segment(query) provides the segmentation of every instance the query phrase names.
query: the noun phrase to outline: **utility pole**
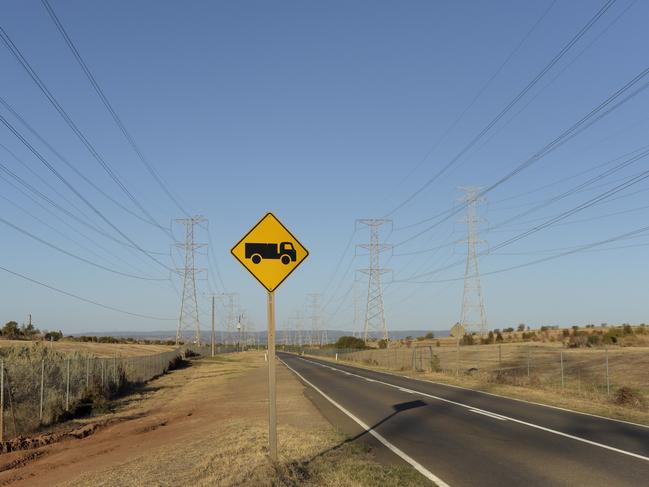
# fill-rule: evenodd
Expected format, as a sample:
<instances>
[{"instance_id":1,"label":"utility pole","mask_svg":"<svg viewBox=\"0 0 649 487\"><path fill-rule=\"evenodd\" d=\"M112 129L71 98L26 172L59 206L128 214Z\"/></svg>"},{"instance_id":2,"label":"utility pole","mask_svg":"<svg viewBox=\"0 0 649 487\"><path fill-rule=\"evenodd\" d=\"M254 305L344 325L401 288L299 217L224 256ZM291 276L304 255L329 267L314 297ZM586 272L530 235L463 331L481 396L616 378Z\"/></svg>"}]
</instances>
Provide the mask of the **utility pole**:
<instances>
[{"instance_id":1,"label":"utility pole","mask_svg":"<svg viewBox=\"0 0 649 487\"><path fill-rule=\"evenodd\" d=\"M196 345L200 345L201 340L200 331L200 325L196 283L196 275L205 270L195 268L195 250L205 246L205 244L199 244L194 241L194 227L207 220L200 216L189 217L191 218L179 219L175 221L185 226L185 238L183 243L176 244L176 246L183 249L184 253L184 267L176 270L183 276L183 288L180 313L176 337L176 346L188 336L188 332L193 332L193 339Z\"/></svg>"},{"instance_id":2,"label":"utility pole","mask_svg":"<svg viewBox=\"0 0 649 487\"><path fill-rule=\"evenodd\" d=\"M230 345L234 345L233 334L236 327L237 318L238 312L238 293L230 293L226 295L228 299L228 315L226 327L226 340Z\"/></svg>"},{"instance_id":3,"label":"utility pole","mask_svg":"<svg viewBox=\"0 0 649 487\"><path fill-rule=\"evenodd\" d=\"M389 339L384 311L384 306L381 279L381 275L391 271L380 267L380 253L392 249L392 245L380 243L380 226L387 224L392 224L392 220L382 219L359 219L356 223L367 226L370 231L370 244L358 244L356 248L361 248L369 251L369 267L358 270L368 276L368 288L363 338L366 343L373 332L387 343Z\"/></svg>"},{"instance_id":4,"label":"utility pole","mask_svg":"<svg viewBox=\"0 0 649 487\"><path fill-rule=\"evenodd\" d=\"M477 205L485 201L484 197L478 197L481 188L473 187L464 187L459 189L465 193L460 201L466 205L466 217L462 222L467 225L467 256L465 272L461 319L459 323L470 333L476 331L483 339L486 334L487 325L482 293L476 246L485 242L477 239L477 226L483 220L478 217Z\"/></svg>"}]
</instances>

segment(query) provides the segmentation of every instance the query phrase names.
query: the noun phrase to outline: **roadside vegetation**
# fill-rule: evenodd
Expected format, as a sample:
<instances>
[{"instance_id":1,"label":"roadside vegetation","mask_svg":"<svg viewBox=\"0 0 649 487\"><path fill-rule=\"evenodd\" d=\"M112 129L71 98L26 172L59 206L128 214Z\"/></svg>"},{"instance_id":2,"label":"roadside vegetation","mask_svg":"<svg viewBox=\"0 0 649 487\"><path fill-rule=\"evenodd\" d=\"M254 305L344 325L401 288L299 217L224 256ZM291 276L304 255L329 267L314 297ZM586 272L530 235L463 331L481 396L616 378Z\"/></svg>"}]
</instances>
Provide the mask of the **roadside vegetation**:
<instances>
[{"instance_id":1,"label":"roadside vegetation","mask_svg":"<svg viewBox=\"0 0 649 487\"><path fill-rule=\"evenodd\" d=\"M290 371L280 366L277 370L278 441L279 461L274 463L268 459L267 374L263 352L248 351L212 357L192 358L189 366L159 377L143 390L110 402L109 413L85 419L86 430L93 432L82 441L70 440L60 444L56 443L27 452L4 454L2 459L9 468L0 468L0 485L13 478L29 478L33 487L48 486L63 480L59 485L74 487L92 485L147 486L152 485L165 486L188 485L197 486L294 487L301 486L322 487L427 486L431 484L410 466L388 465L377 462L374 452L359 442L350 442L327 421L304 394L305 387Z\"/></svg>"}]
</instances>

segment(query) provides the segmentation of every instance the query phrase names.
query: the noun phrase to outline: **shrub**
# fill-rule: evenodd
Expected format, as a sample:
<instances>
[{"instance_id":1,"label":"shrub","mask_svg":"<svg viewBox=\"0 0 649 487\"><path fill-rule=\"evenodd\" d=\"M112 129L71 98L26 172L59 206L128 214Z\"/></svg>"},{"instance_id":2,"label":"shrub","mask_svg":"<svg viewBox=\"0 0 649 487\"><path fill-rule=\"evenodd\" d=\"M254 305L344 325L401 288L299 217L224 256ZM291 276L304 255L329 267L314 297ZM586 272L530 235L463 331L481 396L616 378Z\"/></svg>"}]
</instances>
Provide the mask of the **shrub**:
<instances>
[{"instance_id":1,"label":"shrub","mask_svg":"<svg viewBox=\"0 0 649 487\"><path fill-rule=\"evenodd\" d=\"M630 407L641 408L645 406L644 401L641 395L636 391L628 387L624 386L615 391L613 399L613 402L618 405Z\"/></svg>"},{"instance_id":2,"label":"shrub","mask_svg":"<svg viewBox=\"0 0 649 487\"><path fill-rule=\"evenodd\" d=\"M346 349L366 349L366 344L362 339L351 336L341 336L335 344L335 348Z\"/></svg>"},{"instance_id":3,"label":"shrub","mask_svg":"<svg viewBox=\"0 0 649 487\"><path fill-rule=\"evenodd\" d=\"M598 334L592 334L588 336L588 345L591 346L597 346L601 344L602 340L602 336Z\"/></svg>"}]
</instances>

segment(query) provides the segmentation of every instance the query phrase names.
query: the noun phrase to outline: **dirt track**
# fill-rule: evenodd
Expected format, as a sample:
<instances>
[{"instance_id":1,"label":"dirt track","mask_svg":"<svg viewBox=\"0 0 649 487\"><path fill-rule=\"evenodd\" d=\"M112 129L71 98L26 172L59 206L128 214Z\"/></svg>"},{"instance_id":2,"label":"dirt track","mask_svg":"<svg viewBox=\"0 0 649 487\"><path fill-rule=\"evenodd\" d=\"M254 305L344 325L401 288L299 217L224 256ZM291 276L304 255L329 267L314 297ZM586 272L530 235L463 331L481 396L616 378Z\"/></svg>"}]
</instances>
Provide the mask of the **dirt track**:
<instances>
[{"instance_id":1,"label":"dirt track","mask_svg":"<svg viewBox=\"0 0 649 487\"><path fill-rule=\"evenodd\" d=\"M229 478L228 470L249 469L253 478L255 469L263 469L266 432L266 374L262 355L248 353L244 362L205 362L174 372L155 381L142 393L126 399L119 413L106 416L113 422L84 439L72 439L33 450L1 455L0 485L24 486L79 485L176 485L189 482L199 485L226 485L235 483L235 477ZM278 369L280 444L291 441L291 428L330 429L328 424L302 395L302 386L285 368ZM257 449L258 465L250 465L247 448ZM291 445L285 445L284 452L296 449ZM227 461L229 467L224 471L222 461ZM230 451L222 451L226 442Z\"/></svg>"}]
</instances>

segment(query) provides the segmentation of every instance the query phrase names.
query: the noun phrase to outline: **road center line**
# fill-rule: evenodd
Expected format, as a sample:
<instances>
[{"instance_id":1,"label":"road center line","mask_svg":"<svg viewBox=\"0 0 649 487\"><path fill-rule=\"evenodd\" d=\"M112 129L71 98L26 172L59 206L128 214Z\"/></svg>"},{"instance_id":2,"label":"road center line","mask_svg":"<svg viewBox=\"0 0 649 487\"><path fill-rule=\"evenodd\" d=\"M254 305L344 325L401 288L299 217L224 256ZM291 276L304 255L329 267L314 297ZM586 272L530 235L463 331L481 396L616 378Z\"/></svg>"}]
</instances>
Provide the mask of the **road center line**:
<instances>
[{"instance_id":1,"label":"road center line","mask_svg":"<svg viewBox=\"0 0 649 487\"><path fill-rule=\"evenodd\" d=\"M507 421L507 418L499 415L494 414L484 411L477 409L470 409L471 412L483 415L502 421Z\"/></svg>"},{"instance_id":2,"label":"road center line","mask_svg":"<svg viewBox=\"0 0 649 487\"><path fill-rule=\"evenodd\" d=\"M553 434L591 445L604 449L629 456L645 461L649 462L649 457L638 454L593 441L532 423L484 410L480 411L523 425ZM418 394L444 402L452 404L471 410L477 411L476 407L419 391L412 391ZM328 365L321 364L301 357L297 357L309 363L334 370L341 370ZM397 389L403 389L402 387L379 380L375 380L375 382L383 385ZM349 374L365 380L365 377L347 372Z\"/></svg>"},{"instance_id":3,"label":"road center line","mask_svg":"<svg viewBox=\"0 0 649 487\"><path fill-rule=\"evenodd\" d=\"M283 364L303 381L320 394L333 405L350 418L385 446L391 451L408 463L420 473L434 483L439 487L450 487L449 485L431 472L418 462L397 447L391 443L380 434L372 429L365 423L343 407L295 370L287 364L283 360L279 359L282 364Z\"/></svg>"}]
</instances>

